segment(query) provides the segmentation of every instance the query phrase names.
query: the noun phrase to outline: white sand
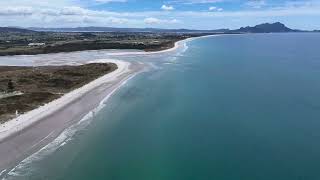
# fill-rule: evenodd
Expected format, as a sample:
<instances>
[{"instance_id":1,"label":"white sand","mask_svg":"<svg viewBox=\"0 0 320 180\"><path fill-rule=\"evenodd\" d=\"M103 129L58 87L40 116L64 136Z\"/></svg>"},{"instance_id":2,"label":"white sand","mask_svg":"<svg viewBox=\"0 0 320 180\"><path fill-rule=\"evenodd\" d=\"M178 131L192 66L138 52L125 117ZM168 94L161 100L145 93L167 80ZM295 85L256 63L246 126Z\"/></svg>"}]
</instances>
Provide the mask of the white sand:
<instances>
[{"instance_id":1,"label":"white sand","mask_svg":"<svg viewBox=\"0 0 320 180\"><path fill-rule=\"evenodd\" d=\"M210 37L223 36L218 34L216 35L212 35L197 37L187 38L187 39L176 42L174 47L172 47L172 48L160 51L148 52L143 51L139 52L122 52L108 53L108 55L118 56L129 55L147 55L160 54L173 52L182 47L188 42L191 41L198 39Z\"/></svg>"},{"instance_id":2,"label":"white sand","mask_svg":"<svg viewBox=\"0 0 320 180\"><path fill-rule=\"evenodd\" d=\"M98 62L111 62L117 64L118 68L117 70L97 79L82 87L71 92L66 94L60 98L49 103L34 110L30 111L25 114L21 115L20 116L1 125L0 130L0 142L6 138L30 126L40 120L54 113L76 99L79 98L89 91L99 86L103 83L111 82L116 80L119 75L123 74L128 72L130 63L128 62L112 60L99 60ZM92 62L96 62L98 61L90 61Z\"/></svg>"}]
</instances>

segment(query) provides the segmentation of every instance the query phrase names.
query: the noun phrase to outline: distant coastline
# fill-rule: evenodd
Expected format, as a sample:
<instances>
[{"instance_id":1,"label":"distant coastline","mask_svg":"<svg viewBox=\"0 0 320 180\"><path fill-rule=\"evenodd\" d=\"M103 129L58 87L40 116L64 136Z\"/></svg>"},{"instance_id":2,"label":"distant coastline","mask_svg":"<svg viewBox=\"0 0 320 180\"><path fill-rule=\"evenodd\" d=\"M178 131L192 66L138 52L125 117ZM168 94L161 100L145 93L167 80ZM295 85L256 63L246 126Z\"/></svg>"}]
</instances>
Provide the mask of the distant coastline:
<instances>
[{"instance_id":1,"label":"distant coastline","mask_svg":"<svg viewBox=\"0 0 320 180\"><path fill-rule=\"evenodd\" d=\"M22 29L16 28L0 27L0 56L25 55L30 55L45 54L67 52L72 52L90 50L119 49L124 49L141 50L147 52L156 52L173 48L176 42L190 38L211 35L242 34L261 33L270 33L313 32L320 32L318 31L308 31L292 29L279 22L274 23L265 23L250 27L248 26L233 30L228 29L208 30L168 29L154 29L120 28L100 27L66 28L49 29L43 28L38 28Z\"/></svg>"},{"instance_id":2,"label":"distant coastline","mask_svg":"<svg viewBox=\"0 0 320 180\"><path fill-rule=\"evenodd\" d=\"M93 32L83 33L75 33L69 32L59 33L49 32L41 33L37 32L35 33L19 33L13 35L19 37L15 40L10 40L5 37L0 37L0 42L5 40L0 46L0 56L28 55L49 54L53 53L72 52L91 50L121 49L126 50L130 49L135 50L142 50L146 52L153 52L165 50L173 48L176 42L189 38L203 36L209 34L143 34L137 33L123 34L119 38L116 32L112 34L108 33L97 33ZM25 41L26 38L35 39L30 41ZM56 36L58 36L61 40L56 40ZM6 36L10 37L10 33Z\"/></svg>"}]
</instances>

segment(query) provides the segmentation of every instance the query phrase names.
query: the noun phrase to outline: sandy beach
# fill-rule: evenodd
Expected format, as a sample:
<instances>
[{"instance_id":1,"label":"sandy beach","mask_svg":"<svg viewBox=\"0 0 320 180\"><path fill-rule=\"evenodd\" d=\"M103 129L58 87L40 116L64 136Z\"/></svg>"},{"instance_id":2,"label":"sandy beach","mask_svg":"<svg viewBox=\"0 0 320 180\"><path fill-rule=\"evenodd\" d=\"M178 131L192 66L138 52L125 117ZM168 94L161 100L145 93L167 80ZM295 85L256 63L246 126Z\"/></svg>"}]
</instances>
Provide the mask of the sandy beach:
<instances>
[{"instance_id":1,"label":"sandy beach","mask_svg":"<svg viewBox=\"0 0 320 180\"><path fill-rule=\"evenodd\" d=\"M174 46L173 48L172 46L172 48L159 51L149 52L144 51L134 52L121 52L109 53L109 55L119 56L126 55L147 55L160 54L172 52L177 50L178 48L183 47L186 43L186 42L197 39L199 37L192 37L194 38L189 38L179 41L176 42Z\"/></svg>"},{"instance_id":2,"label":"sandy beach","mask_svg":"<svg viewBox=\"0 0 320 180\"><path fill-rule=\"evenodd\" d=\"M136 55L149 55L164 54L176 51L177 50L180 48L186 47L186 43L190 41L196 40L198 39L211 37L222 36L218 34L214 35L211 35L196 37L189 38L179 41L176 42L174 47L172 47L172 48L159 51L149 52L142 51L136 52L121 52L109 53L109 55L118 56Z\"/></svg>"},{"instance_id":3,"label":"sandy beach","mask_svg":"<svg viewBox=\"0 0 320 180\"><path fill-rule=\"evenodd\" d=\"M38 151L44 146L52 141L66 128L79 121L89 113L100 105L101 101L110 96L111 94L128 80L143 69L143 65L136 63L132 63L114 60L99 60L93 62L112 62L117 64L118 68L117 70L97 79L86 85L69 93L58 99L45 105L18 117L1 125L0 130L0 176L13 167L18 163L30 155Z\"/></svg>"},{"instance_id":4,"label":"sandy beach","mask_svg":"<svg viewBox=\"0 0 320 180\"><path fill-rule=\"evenodd\" d=\"M1 125L0 130L0 178L22 161L42 148L57 138L65 129L78 122L100 105L102 101L109 97L128 80L138 73L143 71L145 65L137 62L128 62L116 60L104 59L99 60L89 61L86 63L99 62L108 62L117 63L118 69L80 88L73 91L54 101L18 117ZM185 46L186 42L198 38L192 38L176 42L173 48L157 52L135 52L121 53L121 55L131 54L154 54L171 52L176 50L181 47Z\"/></svg>"}]
</instances>

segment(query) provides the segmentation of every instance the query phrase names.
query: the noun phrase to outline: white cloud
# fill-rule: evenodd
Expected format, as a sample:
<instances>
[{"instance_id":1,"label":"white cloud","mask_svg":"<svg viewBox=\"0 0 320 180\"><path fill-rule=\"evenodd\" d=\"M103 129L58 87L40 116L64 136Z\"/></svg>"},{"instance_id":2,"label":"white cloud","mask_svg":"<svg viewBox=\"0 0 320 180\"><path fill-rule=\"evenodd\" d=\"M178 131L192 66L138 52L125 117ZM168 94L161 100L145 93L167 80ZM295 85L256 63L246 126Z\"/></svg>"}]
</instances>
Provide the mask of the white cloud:
<instances>
[{"instance_id":1,"label":"white cloud","mask_svg":"<svg viewBox=\"0 0 320 180\"><path fill-rule=\"evenodd\" d=\"M60 8L66 6L75 6L75 5L79 6L79 3L76 3L75 0L37 0L0 0L0 7L20 7L25 6L37 8L45 8L43 7L52 8Z\"/></svg>"},{"instance_id":2,"label":"white cloud","mask_svg":"<svg viewBox=\"0 0 320 180\"><path fill-rule=\"evenodd\" d=\"M170 28L174 27L183 28L198 28L219 26L218 28L230 27L248 25L253 22L272 22L274 19L280 21L289 19L296 20L296 22L306 26L313 24L318 24L315 17L320 18L320 1L312 1L312 3L304 1L296 1L289 3L285 3L280 6L273 6L267 5L268 8L250 9L231 11L224 10L217 5L208 6L210 11L161 11L163 10L151 11L120 12L101 10L94 10L86 8L81 4L74 4L69 0L56 0L56 5L53 0L44 0L40 2L41 6L35 6L35 1L19 0L11 0L6 3L0 0L0 22L1 26L36 26L59 27L88 26L111 26L134 27L144 27L147 25L152 25L155 27L161 27ZM222 24L217 24L220 20ZM192 2L190 0L183 2ZM303 21L309 19L309 21ZM18 3L18 1L23 3Z\"/></svg>"},{"instance_id":3,"label":"white cloud","mask_svg":"<svg viewBox=\"0 0 320 180\"><path fill-rule=\"evenodd\" d=\"M161 20L156 18L148 18L144 19L144 22L147 24L157 24L161 22Z\"/></svg>"},{"instance_id":4,"label":"white cloud","mask_svg":"<svg viewBox=\"0 0 320 180\"><path fill-rule=\"evenodd\" d=\"M0 16L15 16L26 15L30 15L33 13L33 9L32 7L28 7L20 6L22 7L17 6L19 7L5 7L0 9Z\"/></svg>"},{"instance_id":5,"label":"white cloud","mask_svg":"<svg viewBox=\"0 0 320 180\"><path fill-rule=\"evenodd\" d=\"M162 5L161 9L164 10L169 11L174 10L174 7L172 6L166 5Z\"/></svg>"},{"instance_id":6,"label":"white cloud","mask_svg":"<svg viewBox=\"0 0 320 180\"><path fill-rule=\"evenodd\" d=\"M176 3L189 4L211 4L216 3L223 2L226 0L176 0L172 2Z\"/></svg>"},{"instance_id":7,"label":"white cloud","mask_svg":"<svg viewBox=\"0 0 320 180\"><path fill-rule=\"evenodd\" d=\"M181 22L176 19L167 20L161 19L150 17L149 18L145 18L144 21L145 24L153 25L156 24L173 24Z\"/></svg>"},{"instance_id":8,"label":"white cloud","mask_svg":"<svg viewBox=\"0 0 320 180\"><path fill-rule=\"evenodd\" d=\"M212 6L208 8L210 9L208 10L213 11L217 9L217 7L213 6Z\"/></svg>"},{"instance_id":9,"label":"white cloud","mask_svg":"<svg viewBox=\"0 0 320 180\"><path fill-rule=\"evenodd\" d=\"M108 3L117 2L122 3L127 2L127 0L94 0L98 3Z\"/></svg>"},{"instance_id":10,"label":"white cloud","mask_svg":"<svg viewBox=\"0 0 320 180\"><path fill-rule=\"evenodd\" d=\"M266 6L268 4L264 1L266 0L249 0L246 4L246 5L251 7L254 8L258 9L264 7L262 6Z\"/></svg>"},{"instance_id":11,"label":"white cloud","mask_svg":"<svg viewBox=\"0 0 320 180\"><path fill-rule=\"evenodd\" d=\"M214 6L210 6L212 7L209 7L209 11L219 11L219 12L223 11L223 8L219 8Z\"/></svg>"},{"instance_id":12,"label":"white cloud","mask_svg":"<svg viewBox=\"0 0 320 180\"><path fill-rule=\"evenodd\" d=\"M112 24L125 24L129 22L131 20L129 20L125 18L120 18L110 17L109 20Z\"/></svg>"},{"instance_id":13,"label":"white cloud","mask_svg":"<svg viewBox=\"0 0 320 180\"><path fill-rule=\"evenodd\" d=\"M89 11L80 7L73 6L71 7L64 7L60 12L61 15L88 15L89 13Z\"/></svg>"}]
</instances>

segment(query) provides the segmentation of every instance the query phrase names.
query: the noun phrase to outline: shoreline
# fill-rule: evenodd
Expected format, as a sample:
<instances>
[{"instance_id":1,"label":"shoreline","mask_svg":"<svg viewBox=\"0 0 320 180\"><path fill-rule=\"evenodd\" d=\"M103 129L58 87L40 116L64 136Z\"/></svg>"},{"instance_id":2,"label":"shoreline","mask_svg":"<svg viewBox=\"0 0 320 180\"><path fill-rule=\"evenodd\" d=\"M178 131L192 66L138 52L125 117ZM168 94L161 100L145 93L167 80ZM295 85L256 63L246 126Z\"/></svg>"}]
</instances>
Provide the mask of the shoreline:
<instances>
[{"instance_id":1,"label":"shoreline","mask_svg":"<svg viewBox=\"0 0 320 180\"><path fill-rule=\"evenodd\" d=\"M111 62L117 64L118 69L99 78L79 88L74 90L55 100L45 105L24 114L1 125L0 130L0 173L1 171L0 178L7 173L7 169L13 168L23 160L38 151L42 148L50 143L62 133L67 128L80 121L99 106L118 89L130 79L143 70L143 65L136 63L132 63L116 60L105 59L104 60L91 61L87 63L98 62Z\"/></svg>"},{"instance_id":2,"label":"shoreline","mask_svg":"<svg viewBox=\"0 0 320 180\"><path fill-rule=\"evenodd\" d=\"M130 64L122 61L118 61L111 60L107 61L118 65L118 69L92 81L89 83L77 89L75 89L64 95L63 96L37 108L10 120L0 125L0 142L4 141L7 138L21 130L27 128L38 121L55 112L60 108L67 105L69 103L78 98L82 95L95 88L104 81L111 79L118 75L123 71L127 71L128 65Z\"/></svg>"},{"instance_id":3,"label":"shoreline","mask_svg":"<svg viewBox=\"0 0 320 180\"><path fill-rule=\"evenodd\" d=\"M175 51L180 48L188 42L193 41L199 39L211 37L215 37L229 35L229 34L213 34L215 35L209 35L196 37L192 37L188 38L175 42L175 43L174 47L168 49L157 51L152 51L148 52L144 51L128 52L121 52L109 53L109 55L117 56L130 55L149 55L158 54L169 53ZM234 34L230 34L231 35L233 35Z\"/></svg>"},{"instance_id":4,"label":"shoreline","mask_svg":"<svg viewBox=\"0 0 320 180\"><path fill-rule=\"evenodd\" d=\"M44 116L46 116L41 113L50 114L54 113L54 111L49 112L51 113L45 112L49 107L50 106L57 105L64 101L65 99L72 98L69 96L73 96L73 94L81 93L85 93L81 91L89 91L86 86L92 86L90 85L95 84L99 81L106 78L106 76L113 76L113 74L115 74L119 71L123 69L124 64L128 64L128 62L120 61L122 60L116 60L109 59L105 60L95 60L87 62L86 64L93 63L113 63L117 64L118 68L116 71L107 74L87 84L80 88L74 90L55 100L47 104L36 109L30 111L20 116L2 124L1 123L0 130L0 142L6 139L6 137L8 137L14 132L7 132L14 127L19 128L15 130L15 132L27 127L34 122L38 121L33 119L31 123L28 119L30 119L41 114ZM179 41L175 42L175 44L172 48L159 51L147 52L128 52L129 54L134 53L134 54L138 53L147 54L158 54L170 52L177 50L180 46L180 44L183 44L189 41L191 41L202 37L191 37L193 38L189 38ZM16 127L20 124L24 123L28 123L24 126L24 128L18 127ZM211 35L207 36L201 36L204 37L217 36L215 35ZM35 119L40 119L44 117L38 117Z\"/></svg>"},{"instance_id":5,"label":"shoreline","mask_svg":"<svg viewBox=\"0 0 320 180\"><path fill-rule=\"evenodd\" d=\"M101 62L108 62L117 64L118 69L91 82L78 89L76 89L53 101L5 123L1 125L0 130L0 178L10 172L14 167L25 159L44 148L56 139L65 130L88 116L93 112L99 111L101 104L105 103L110 96L123 85L132 78L139 73L142 72L145 65L137 63L118 60L104 59L91 61L86 63ZM218 35L211 35L208 36L188 38L175 43L174 47L164 50L153 52L127 52L130 54L146 54L144 55L166 53L174 51L186 44L188 42L196 39L209 37ZM84 103L83 99L90 99L94 97L94 102L89 107L79 110L78 106ZM92 96L93 94L102 92L101 90L105 91L98 97ZM67 110L73 110L78 109L70 116ZM11 150L18 147L12 145L15 144L19 144L19 150L15 151ZM33 135L38 133L44 134L40 138ZM35 139L31 142L25 141L26 137L29 141L32 137ZM50 127L48 124L55 124ZM59 120L59 123L58 123L54 120Z\"/></svg>"},{"instance_id":6,"label":"shoreline","mask_svg":"<svg viewBox=\"0 0 320 180\"><path fill-rule=\"evenodd\" d=\"M0 56L8 56L31 55L51 54L60 53L64 53L95 50L93 51L118 49L119 50L138 50L146 52L156 52L172 48L176 42L192 37L198 37L206 34L175 34L170 37L165 36L167 35L160 34L160 39L158 38L146 36L135 39L135 41L131 41L129 37L129 41L116 39L113 36L109 37L107 41L93 38L92 37L88 39L84 40L67 40L63 43L51 43L50 41L42 46L26 46L22 43L22 48L18 48L14 49L13 48L0 51ZM158 41L154 44L153 41ZM110 43L110 37L112 40ZM147 39L149 41L144 41Z\"/></svg>"}]
</instances>

